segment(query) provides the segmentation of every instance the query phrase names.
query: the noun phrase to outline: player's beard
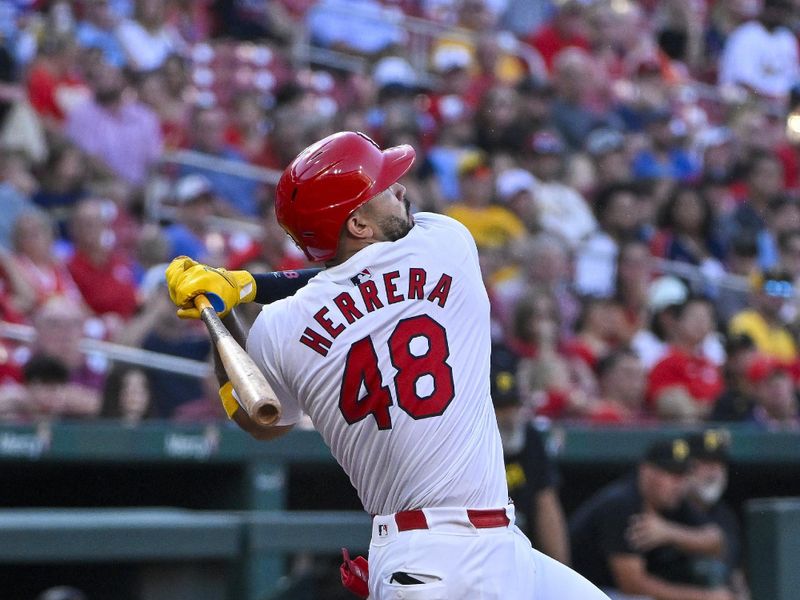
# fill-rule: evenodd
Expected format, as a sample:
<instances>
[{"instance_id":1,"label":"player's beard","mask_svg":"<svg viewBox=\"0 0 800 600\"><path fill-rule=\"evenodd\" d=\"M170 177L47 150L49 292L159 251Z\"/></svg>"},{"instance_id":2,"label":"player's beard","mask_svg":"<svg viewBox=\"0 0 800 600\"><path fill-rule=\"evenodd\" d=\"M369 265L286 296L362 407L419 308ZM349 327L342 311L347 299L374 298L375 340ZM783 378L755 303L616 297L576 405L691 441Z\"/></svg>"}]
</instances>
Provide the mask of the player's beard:
<instances>
[{"instance_id":1,"label":"player's beard","mask_svg":"<svg viewBox=\"0 0 800 600\"><path fill-rule=\"evenodd\" d=\"M385 217L379 220L378 225L384 238L388 241L396 241L406 236L413 226L413 221L410 216L410 204L408 200L405 200L406 215L405 219L393 215Z\"/></svg>"}]
</instances>

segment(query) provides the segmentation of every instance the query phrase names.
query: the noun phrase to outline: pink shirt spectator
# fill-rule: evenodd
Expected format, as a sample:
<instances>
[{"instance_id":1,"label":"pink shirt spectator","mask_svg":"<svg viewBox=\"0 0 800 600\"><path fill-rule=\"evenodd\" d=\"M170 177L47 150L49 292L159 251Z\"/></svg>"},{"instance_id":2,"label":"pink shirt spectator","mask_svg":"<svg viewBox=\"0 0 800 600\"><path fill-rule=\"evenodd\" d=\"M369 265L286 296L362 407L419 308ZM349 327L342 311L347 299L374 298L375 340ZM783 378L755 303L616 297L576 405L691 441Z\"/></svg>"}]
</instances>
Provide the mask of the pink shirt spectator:
<instances>
[{"instance_id":1,"label":"pink shirt spectator","mask_svg":"<svg viewBox=\"0 0 800 600\"><path fill-rule=\"evenodd\" d=\"M78 107L69 114L66 126L66 136L88 154L101 160L121 178L132 184L142 184L146 179L149 169L160 157L162 150L162 137L158 119L154 112L137 102L128 102L121 104L118 108L109 110L92 100Z\"/></svg>"}]
</instances>

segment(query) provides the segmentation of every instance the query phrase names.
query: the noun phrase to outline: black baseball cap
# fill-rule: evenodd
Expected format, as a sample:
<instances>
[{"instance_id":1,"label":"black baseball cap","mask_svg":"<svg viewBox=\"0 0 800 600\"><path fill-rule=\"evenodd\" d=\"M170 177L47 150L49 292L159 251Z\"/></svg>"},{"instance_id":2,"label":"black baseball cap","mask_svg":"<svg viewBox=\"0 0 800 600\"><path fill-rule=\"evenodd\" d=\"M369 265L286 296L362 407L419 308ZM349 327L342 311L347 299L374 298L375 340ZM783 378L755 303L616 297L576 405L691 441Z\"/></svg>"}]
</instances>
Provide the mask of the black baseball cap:
<instances>
[{"instance_id":1,"label":"black baseball cap","mask_svg":"<svg viewBox=\"0 0 800 600\"><path fill-rule=\"evenodd\" d=\"M516 382L516 374L511 370L500 368L496 368L491 370L491 397L495 408L504 408L520 405L519 391Z\"/></svg>"},{"instance_id":2,"label":"black baseball cap","mask_svg":"<svg viewBox=\"0 0 800 600\"><path fill-rule=\"evenodd\" d=\"M727 431L719 429L708 429L701 432L694 433L688 436L691 457L695 459L722 462L727 464L729 457L730 436Z\"/></svg>"},{"instance_id":3,"label":"black baseball cap","mask_svg":"<svg viewBox=\"0 0 800 600\"><path fill-rule=\"evenodd\" d=\"M684 474L688 473L690 466L690 461L692 457L688 440L683 437L675 437L656 441L649 446L645 453L643 461L660 469L675 474Z\"/></svg>"}]
</instances>

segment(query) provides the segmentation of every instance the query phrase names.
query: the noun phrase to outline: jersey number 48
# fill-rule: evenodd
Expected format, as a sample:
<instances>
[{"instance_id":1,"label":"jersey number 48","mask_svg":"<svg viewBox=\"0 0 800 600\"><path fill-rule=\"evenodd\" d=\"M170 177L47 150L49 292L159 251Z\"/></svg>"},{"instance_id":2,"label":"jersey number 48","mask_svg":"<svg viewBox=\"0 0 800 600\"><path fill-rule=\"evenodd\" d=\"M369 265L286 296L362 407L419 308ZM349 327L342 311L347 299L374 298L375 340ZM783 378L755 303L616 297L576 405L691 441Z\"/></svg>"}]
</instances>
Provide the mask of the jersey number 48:
<instances>
[{"instance_id":1,"label":"jersey number 48","mask_svg":"<svg viewBox=\"0 0 800 600\"><path fill-rule=\"evenodd\" d=\"M388 345L390 359L397 372L394 379L395 395L399 406L414 419L422 419L441 415L454 397L454 383L452 369L446 361L449 356L449 349L445 329L437 322L425 314L400 321L389 338ZM348 353L341 386L339 405L342 414L349 424L353 424L372 414L379 429L390 429L392 425L389 408L392 404L392 398L389 388L383 385L377 354L371 337L367 336L353 344ZM432 392L425 396L420 396L417 389L418 382L424 375L432 378ZM421 337L427 339L427 349L421 354L412 354L412 341ZM361 397L362 384L367 393Z\"/></svg>"}]
</instances>

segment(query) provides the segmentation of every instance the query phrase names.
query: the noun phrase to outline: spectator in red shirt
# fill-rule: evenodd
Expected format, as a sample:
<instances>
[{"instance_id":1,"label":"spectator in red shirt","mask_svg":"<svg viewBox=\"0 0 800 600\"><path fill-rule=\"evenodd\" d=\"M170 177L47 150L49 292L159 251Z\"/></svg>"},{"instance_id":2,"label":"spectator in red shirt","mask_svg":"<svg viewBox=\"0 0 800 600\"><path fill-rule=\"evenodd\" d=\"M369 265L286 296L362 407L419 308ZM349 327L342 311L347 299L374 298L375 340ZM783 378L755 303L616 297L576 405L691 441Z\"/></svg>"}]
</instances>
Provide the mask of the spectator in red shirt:
<instances>
[{"instance_id":1,"label":"spectator in red shirt","mask_svg":"<svg viewBox=\"0 0 800 600\"><path fill-rule=\"evenodd\" d=\"M81 201L77 206L73 215L70 229L75 251L67 266L87 305L98 315L116 315L124 319L130 318L137 309L135 285L131 261L125 256L118 252L115 246L115 237L110 227L116 210L112 202L94 198ZM113 323L107 323L113 329Z\"/></svg>"},{"instance_id":2,"label":"spectator in red shirt","mask_svg":"<svg viewBox=\"0 0 800 600\"><path fill-rule=\"evenodd\" d=\"M709 413L715 400L720 394L723 388L722 374L717 366L702 354L702 345L705 337L714 330L714 314L712 305L706 298L690 297L683 303L675 307L676 325L671 345L667 353L651 370L648 381L647 400L650 410L663 419L694 422L704 419Z\"/></svg>"},{"instance_id":3,"label":"spectator in red shirt","mask_svg":"<svg viewBox=\"0 0 800 600\"><path fill-rule=\"evenodd\" d=\"M561 6L550 23L546 24L536 31L525 41L538 50L547 65L548 70L552 70L554 57L562 50L569 47L577 47L588 51L591 47L587 37L588 29L583 8L580 1L575 0L566 0Z\"/></svg>"},{"instance_id":4,"label":"spectator in red shirt","mask_svg":"<svg viewBox=\"0 0 800 600\"><path fill-rule=\"evenodd\" d=\"M89 99L91 94L76 66L78 62L78 48L74 40L56 37L45 42L27 75L27 90L30 103L43 120L43 124L53 132L57 131L69 110L79 103Z\"/></svg>"}]
</instances>

